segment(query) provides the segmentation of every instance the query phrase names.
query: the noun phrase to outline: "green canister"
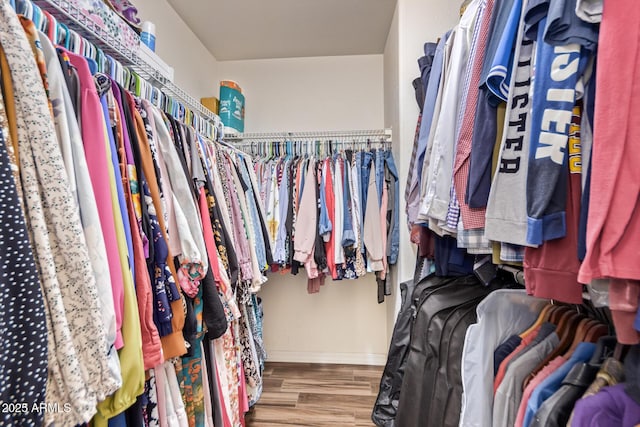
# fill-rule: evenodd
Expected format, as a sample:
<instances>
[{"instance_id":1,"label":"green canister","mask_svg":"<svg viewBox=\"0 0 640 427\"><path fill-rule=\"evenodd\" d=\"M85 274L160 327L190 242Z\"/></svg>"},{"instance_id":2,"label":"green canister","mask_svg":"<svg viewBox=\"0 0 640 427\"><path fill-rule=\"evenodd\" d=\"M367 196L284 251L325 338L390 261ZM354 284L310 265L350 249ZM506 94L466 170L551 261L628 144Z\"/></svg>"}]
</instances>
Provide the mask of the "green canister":
<instances>
[{"instance_id":1,"label":"green canister","mask_svg":"<svg viewBox=\"0 0 640 427\"><path fill-rule=\"evenodd\" d=\"M244 132L245 98L239 85L233 81L226 80L220 82L219 105L219 115L227 130L238 132Z\"/></svg>"}]
</instances>

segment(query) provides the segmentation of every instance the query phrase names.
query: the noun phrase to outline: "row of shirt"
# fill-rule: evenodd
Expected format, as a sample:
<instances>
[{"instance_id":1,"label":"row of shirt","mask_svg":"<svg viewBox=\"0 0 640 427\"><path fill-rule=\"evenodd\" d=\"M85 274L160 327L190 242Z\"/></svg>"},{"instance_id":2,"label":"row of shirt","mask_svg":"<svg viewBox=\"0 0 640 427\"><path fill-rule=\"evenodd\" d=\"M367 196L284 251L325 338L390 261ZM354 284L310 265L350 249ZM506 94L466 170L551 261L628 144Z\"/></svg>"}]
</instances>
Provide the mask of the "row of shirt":
<instances>
[{"instance_id":1,"label":"row of shirt","mask_svg":"<svg viewBox=\"0 0 640 427\"><path fill-rule=\"evenodd\" d=\"M96 426L242 426L245 414L261 395L265 350L262 344L262 307L256 293L266 280L264 252L255 251L270 246L253 163L247 155L223 144L211 142L146 101L132 95L109 76L98 72L94 61L55 45L32 22L16 14L7 0L0 2L0 67L2 94L0 101L0 231L3 302L2 318L4 343L0 357L0 400L26 406L1 413L2 425L82 425L90 422ZM32 410L45 404L56 411Z\"/></svg>"},{"instance_id":2,"label":"row of shirt","mask_svg":"<svg viewBox=\"0 0 640 427\"><path fill-rule=\"evenodd\" d=\"M260 188L259 195L266 211L268 238L273 249L271 270L284 270L296 275L303 266L308 278L308 293L318 292L326 277L336 280L360 278L369 272L376 273L379 289L378 298L381 303L386 295L390 295L391 287L386 282L388 267L397 263L399 248L399 190L398 173L391 151L386 149L359 150L345 150L324 158L286 155L256 162L255 166Z\"/></svg>"},{"instance_id":3,"label":"row of shirt","mask_svg":"<svg viewBox=\"0 0 640 427\"><path fill-rule=\"evenodd\" d=\"M426 43L424 57L420 58L421 77L413 82L421 112L416 133L406 189L406 210L413 239L424 253L435 255L436 267L446 275L453 263L455 275L472 272L474 255L492 254L494 264L523 264L527 289L533 295L580 305L584 283L595 296L609 293L607 298L599 299L613 310L620 341L630 344L640 342L640 313L638 306L640 271L632 232L640 223L636 207L639 191L634 179L638 154L629 142L636 134L631 123L632 103L629 97L638 83L633 73L640 69L636 53L640 45L627 43L628 37L618 29L637 27L637 4L630 2L563 0L471 0L456 27L442 36L438 43ZM621 118L612 119L612 111L622 111ZM625 79L618 74L623 69L630 74Z\"/></svg>"},{"instance_id":4,"label":"row of shirt","mask_svg":"<svg viewBox=\"0 0 640 427\"><path fill-rule=\"evenodd\" d=\"M530 297L520 291L500 290L491 294L477 307L478 322L469 328L465 339L462 362L464 395L460 426L562 426L617 425L634 426L640 423L640 398L638 369L640 346L624 349L613 336L608 336L608 325L580 314L568 306L552 305L543 300Z\"/></svg>"}]
</instances>

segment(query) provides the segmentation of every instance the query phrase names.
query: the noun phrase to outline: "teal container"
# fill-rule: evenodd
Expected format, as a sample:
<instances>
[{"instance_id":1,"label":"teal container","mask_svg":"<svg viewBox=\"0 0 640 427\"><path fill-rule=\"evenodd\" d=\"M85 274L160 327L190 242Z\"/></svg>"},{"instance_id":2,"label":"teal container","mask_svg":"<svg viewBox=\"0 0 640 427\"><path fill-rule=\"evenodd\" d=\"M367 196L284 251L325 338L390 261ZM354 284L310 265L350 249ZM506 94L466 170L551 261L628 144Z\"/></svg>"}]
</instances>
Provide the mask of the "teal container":
<instances>
[{"instance_id":1,"label":"teal container","mask_svg":"<svg viewBox=\"0 0 640 427\"><path fill-rule=\"evenodd\" d=\"M244 132L245 98L238 84L232 81L220 81L219 106L219 115L225 127L229 130L237 132Z\"/></svg>"}]
</instances>

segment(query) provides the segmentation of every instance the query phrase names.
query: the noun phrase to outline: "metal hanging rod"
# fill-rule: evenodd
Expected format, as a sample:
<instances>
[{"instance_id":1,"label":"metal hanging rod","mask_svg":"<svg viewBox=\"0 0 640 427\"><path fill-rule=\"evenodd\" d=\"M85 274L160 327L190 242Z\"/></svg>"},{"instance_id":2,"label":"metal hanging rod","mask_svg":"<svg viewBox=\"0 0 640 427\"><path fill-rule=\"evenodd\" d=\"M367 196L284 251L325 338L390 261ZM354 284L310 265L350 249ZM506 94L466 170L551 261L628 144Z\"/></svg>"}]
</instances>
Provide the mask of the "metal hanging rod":
<instances>
[{"instance_id":1,"label":"metal hanging rod","mask_svg":"<svg viewBox=\"0 0 640 427\"><path fill-rule=\"evenodd\" d=\"M135 43L135 48L130 47L122 41L106 31L87 16L70 0L31 0L33 4L48 12L58 20L63 23L117 61L128 68L172 98L184 105L200 117L201 121L206 124L207 133L213 134L214 130L219 131L222 126L220 118L183 90L160 74L158 70L139 57L138 50L140 43L139 36L134 33Z\"/></svg>"},{"instance_id":2,"label":"metal hanging rod","mask_svg":"<svg viewBox=\"0 0 640 427\"><path fill-rule=\"evenodd\" d=\"M224 138L230 142L238 143L242 141L256 140L273 141L280 140L303 139L325 139L348 138L380 138L391 142L392 134L392 129L377 129L375 130L330 131L290 132L249 133L234 133L226 134Z\"/></svg>"}]
</instances>

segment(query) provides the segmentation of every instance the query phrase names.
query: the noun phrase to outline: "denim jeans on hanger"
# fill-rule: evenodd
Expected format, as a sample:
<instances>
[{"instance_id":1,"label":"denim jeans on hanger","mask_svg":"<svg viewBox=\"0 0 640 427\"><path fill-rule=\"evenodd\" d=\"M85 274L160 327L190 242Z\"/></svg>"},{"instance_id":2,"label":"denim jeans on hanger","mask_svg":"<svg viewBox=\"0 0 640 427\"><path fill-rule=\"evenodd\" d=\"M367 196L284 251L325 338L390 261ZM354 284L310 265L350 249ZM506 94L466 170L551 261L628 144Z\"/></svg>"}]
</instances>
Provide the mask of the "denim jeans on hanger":
<instances>
[{"instance_id":1,"label":"denim jeans on hanger","mask_svg":"<svg viewBox=\"0 0 640 427\"><path fill-rule=\"evenodd\" d=\"M242 179L247 185L247 205L251 218L254 233L256 237L255 242L257 260L261 270L267 266L265 239L269 236L263 236L262 232L262 228L260 224L258 208L255 202L254 190L247 166L242 155L239 155L239 168Z\"/></svg>"},{"instance_id":2,"label":"denim jeans on hanger","mask_svg":"<svg viewBox=\"0 0 640 427\"><path fill-rule=\"evenodd\" d=\"M369 178L371 166L372 161L374 157L373 153L369 151L364 151L359 153L361 158L360 172L361 186L361 225L364 226L364 215L366 210L366 206L368 193ZM362 246L362 253L366 256L366 249L364 243Z\"/></svg>"},{"instance_id":3,"label":"denim jeans on hanger","mask_svg":"<svg viewBox=\"0 0 640 427\"><path fill-rule=\"evenodd\" d=\"M388 244L389 264L391 265L396 264L398 258L399 248L399 179L398 171L391 150L383 150L384 163L387 170L393 181L394 200L393 201L393 215L390 227L390 239Z\"/></svg>"},{"instance_id":4,"label":"denim jeans on hanger","mask_svg":"<svg viewBox=\"0 0 640 427\"><path fill-rule=\"evenodd\" d=\"M383 188L384 178L384 166L385 162L383 150L378 149L374 151L375 159L375 176L376 186L378 197L378 205L380 208L382 201Z\"/></svg>"},{"instance_id":5,"label":"denim jeans on hanger","mask_svg":"<svg viewBox=\"0 0 640 427\"><path fill-rule=\"evenodd\" d=\"M360 228L362 231L363 225L363 221L364 209L362 199L362 194L363 192L362 187L362 183L361 179L362 171L361 167L362 165L362 151L357 151L359 152L354 152L355 160L355 166L357 173L357 179L360 181L358 187L358 193L359 207L358 205L359 211L357 212L358 216L357 218L360 222Z\"/></svg>"},{"instance_id":6,"label":"denim jeans on hanger","mask_svg":"<svg viewBox=\"0 0 640 427\"><path fill-rule=\"evenodd\" d=\"M344 212L343 235L341 245L346 248L352 246L355 242L355 235L353 227L351 212L351 192L349 183L350 177L349 162L344 157L341 161L341 163L343 170L343 204Z\"/></svg>"},{"instance_id":7,"label":"denim jeans on hanger","mask_svg":"<svg viewBox=\"0 0 640 427\"><path fill-rule=\"evenodd\" d=\"M331 179L330 166L323 159L321 168L320 193L320 211L318 228L318 232L326 243L329 239L329 234L332 229L332 225L327 208L326 197L326 188L325 179Z\"/></svg>"}]
</instances>

